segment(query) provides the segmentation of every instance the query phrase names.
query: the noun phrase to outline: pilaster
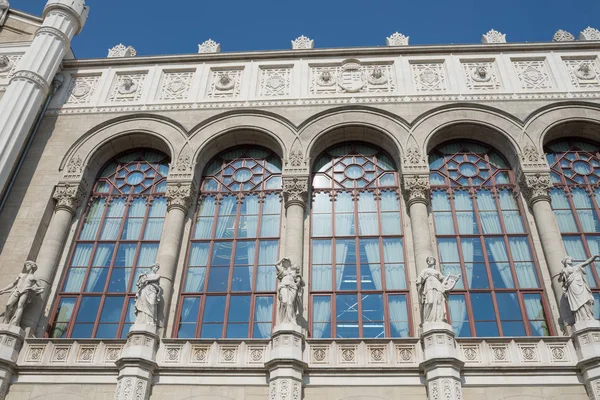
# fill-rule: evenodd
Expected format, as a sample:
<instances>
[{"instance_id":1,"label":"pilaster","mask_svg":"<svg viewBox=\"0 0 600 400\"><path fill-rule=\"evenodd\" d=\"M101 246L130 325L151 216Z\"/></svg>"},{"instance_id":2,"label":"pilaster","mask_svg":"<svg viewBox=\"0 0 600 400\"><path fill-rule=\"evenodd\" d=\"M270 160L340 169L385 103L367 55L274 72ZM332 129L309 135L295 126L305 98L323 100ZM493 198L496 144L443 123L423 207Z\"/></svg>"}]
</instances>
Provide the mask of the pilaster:
<instances>
[{"instance_id":1,"label":"pilaster","mask_svg":"<svg viewBox=\"0 0 600 400\"><path fill-rule=\"evenodd\" d=\"M117 380L117 387L115 393L115 400L149 400L151 392L153 376L158 366L156 362L156 355L159 344L159 338L156 332L156 327L146 325L142 326L138 325L133 325L127 336L127 342L122 352L120 357L116 362L119 373Z\"/></svg>"},{"instance_id":2,"label":"pilaster","mask_svg":"<svg viewBox=\"0 0 600 400\"><path fill-rule=\"evenodd\" d=\"M4 400L8 392L12 378L16 372L16 362L24 341L25 333L20 327L14 325L0 324L0 400Z\"/></svg>"},{"instance_id":3,"label":"pilaster","mask_svg":"<svg viewBox=\"0 0 600 400\"><path fill-rule=\"evenodd\" d=\"M299 326L292 324L282 324L276 326L272 335L270 344L271 348L270 357L265 366L269 372L269 400L298 400L302 399L302 388L304 376L304 372L307 366L302 357L304 345L304 337Z\"/></svg>"},{"instance_id":4,"label":"pilaster","mask_svg":"<svg viewBox=\"0 0 600 400\"><path fill-rule=\"evenodd\" d=\"M419 365L425 375L427 387L428 399L433 400L445 399L452 400L458 400L463 398L462 393L462 382L460 373L464 363L459 357L458 348L455 339L455 335L450 325L443 322L433 322L423 324L423 332L421 335L421 342L424 352L424 361Z\"/></svg>"},{"instance_id":5,"label":"pilaster","mask_svg":"<svg viewBox=\"0 0 600 400\"><path fill-rule=\"evenodd\" d=\"M578 360L577 366L582 375L587 392L590 400L600 400L600 322L596 320L587 320L574 323L574 332L572 336L573 344L575 348Z\"/></svg>"}]
</instances>

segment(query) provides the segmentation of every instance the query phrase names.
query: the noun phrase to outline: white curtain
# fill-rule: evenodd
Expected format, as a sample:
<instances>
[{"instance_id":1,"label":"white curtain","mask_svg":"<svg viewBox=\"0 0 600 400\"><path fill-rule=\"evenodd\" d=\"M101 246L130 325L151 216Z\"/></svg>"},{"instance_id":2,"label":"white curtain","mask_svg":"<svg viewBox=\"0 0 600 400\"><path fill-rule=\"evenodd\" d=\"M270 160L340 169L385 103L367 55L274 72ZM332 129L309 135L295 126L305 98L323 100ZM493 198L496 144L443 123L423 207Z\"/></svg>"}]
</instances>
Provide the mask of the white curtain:
<instances>
[{"instance_id":1,"label":"white curtain","mask_svg":"<svg viewBox=\"0 0 600 400\"><path fill-rule=\"evenodd\" d=\"M263 211L261 227L261 237L274 237L278 236L281 216L281 200L279 194L271 194L266 196L263 206Z\"/></svg>"},{"instance_id":2,"label":"white curtain","mask_svg":"<svg viewBox=\"0 0 600 400\"><path fill-rule=\"evenodd\" d=\"M190 268L188 269L186 282L184 290L186 292L201 292L203 291L206 272L206 266L208 261L209 243L194 243L191 249L189 262ZM200 266L200 268L195 268L195 266Z\"/></svg>"},{"instance_id":3,"label":"white curtain","mask_svg":"<svg viewBox=\"0 0 600 400\"><path fill-rule=\"evenodd\" d=\"M331 312L330 297L328 296L317 296L313 298L313 327L312 338L322 338L326 327L327 323L330 323Z\"/></svg>"},{"instance_id":4,"label":"white curtain","mask_svg":"<svg viewBox=\"0 0 600 400\"><path fill-rule=\"evenodd\" d=\"M271 332L272 312L273 299L270 297L256 297L255 319L255 323L258 327L260 337L264 338L268 338Z\"/></svg>"},{"instance_id":5,"label":"white curtain","mask_svg":"<svg viewBox=\"0 0 600 400\"><path fill-rule=\"evenodd\" d=\"M331 271L332 251L332 245L331 240L313 240L312 245L312 263L313 267L312 286L314 290L332 290L332 275Z\"/></svg>"},{"instance_id":6,"label":"white curtain","mask_svg":"<svg viewBox=\"0 0 600 400\"><path fill-rule=\"evenodd\" d=\"M328 193L316 193L313 200L312 209L313 214L311 227L313 236L331 236L332 232L331 201Z\"/></svg>"},{"instance_id":7,"label":"white curtain","mask_svg":"<svg viewBox=\"0 0 600 400\"><path fill-rule=\"evenodd\" d=\"M369 192L361 192L358 201L358 213L359 235L378 235L378 227L377 204L373 193Z\"/></svg>"},{"instance_id":8,"label":"white curtain","mask_svg":"<svg viewBox=\"0 0 600 400\"><path fill-rule=\"evenodd\" d=\"M215 217L216 201L213 196L208 196L203 199L199 207L198 216L195 229L194 235L194 239L207 239L211 237L212 228Z\"/></svg>"},{"instance_id":9,"label":"white curtain","mask_svg":"<svg viewBox=\"0 0 600 400\"><path fill-rule=\"evenodd\" d=\"M238 237L254 238L257 236L258 216L260 206L257 195L248 195L244 197L242 206L242 210L245 211L241 215L238 231Z\"/></svg>"},{"instance_id":10,"label":"white curtain","mask_svg":"<svg viewBox=\"0 0 600 400\"><path fill-rule=\"evenodd\" d=\"M600 236L586 236L587 242L591 255L595 255L600 254ZM592 275L587 275L590 277L586 280L594 287L596 287L595 280ZM591 265L595 265L596 271L600 276L600 263L596 261ZM586 268L590 268L589 266Z\"/></svg>"},{"instance_id":11,"label":"white curtain","mask_svg":"<svg viewBox=\"0 0 600 400\"><path fill-rule=\"evenodd\" d=\"M247 262L250 266L246 268L248 276L247 277L250 288L253 284L253 266L255 257L256 249L256 241L248 242L240 242L238 241L237 245L240 246L240 243L244 243L245 247ZM259 268L258 267L260 273L260 266Z\"/></svg>"},{"instance_id":12,"label":"white curtain","mask_svg":"<svg viewBox=\"0 0 600 400\"><path fill-rule=\"evenodd\" d=\"M343 192L336 195L335 207L336 235L343 236L354 235L354 202L350 193Z\"/></svg>"},{"instance_id":13,"label":"white curtain","mask_svg":"<svg viewBox=\"0 0 600 400\"><path fill-rule=\"evenodd\" d=\"M74 266L88 266L90 261L90 256L93 248L93 244L77 244L73 257L71 265Z\"/></svg>"},{"instance_id":14,"label":"white curtain","mask_svg":"<svg viewBox=\"0 0 600 400\"><path fill-rule=\"evenodd\" d=\"M394 329L400 333L400 337L408 337L409 333L408 314L406 298L405 296L389 296L389 300L390 322Z\"/></svg>"},{"instance_id":15,"label":"white curtain","mask_svg":"<svg viewBox=\"0 0 600 400\"><path fill-rule=\"evenodd\" d=\"M336 241L336 288L341 289L343 274L343 268L345 268L346 259L350 249L355 247L354 239L348 239L344 240L338 239ZM354 265L354 261L351 263L353 268Z\"/></svg>"},{"instance_id":16,"label":"white curtain","mask_svg":"<svg viewBox=\"0 0 600 400\"><path fill-rule=\"evenodd\" d=\"M588 193L584 189L576 188L572 190L572 196L574 204L577 210L578 217L584 232L596 232L596 218L591 199Z\"/></svg>"},{"instance_id":17,"label":"white curtain","mask_svg":"<svg viewBox=\"0 0 600 400\"><path fill-rule=\"evenodd\" d=\"M480 212L480 216L483 232L486 234L498 234L502 233L501 227L496 204L491 192L486 190L480 190L477 194L477 202Z\"/></svg>"},{"instance_id":18,"label":"white curtain","mask_svg":"<svg viewBox=\"0 0 600 400\"><path fill-rule=\"evenodd\" d=\"M89 265L91 253L93 248L93 244L78 244L75 249L65 285L63 290L66 292L80 292L84 281L87 268L74 268L77 267L86 267Z\"/></svg>"},{"instance_id":19,"label":"white curtain","mask_svg":"<svg viewBox=\"0 0 600 400\"><path fill-rule=\"evenodd\" d=\"M374 285L376 290L382 290L382 278L380 260L380 256L379 239L360 239L361 245L364 249L366 254L372 279Z\"/></svg>"},{"instance_id":20,"label":"white curtain","mask_svg":"<svg viewBox=\"0 0 600 400\"><path fill-rule=\"evenodd\" d=\"M512 256L514 261L519 284L521 288L538 288L539 286L536 275L535 268L533 263L527 238L521 237L514 237L509 239Z\"/></svg>"},{"instance_id":21,"label":"white curtain","mask_svg":"<svg viewBox=\"0 0 600 400\"><path fill-rule=\"evenodd\" d=\"M189 321L190 314L193 312L198 316L198 310L200 302L200 297L187 297L183 299L183 304L181 316L181 321Z\"/></svg>"},{"instance_id":22,"label":"white curtain","mask_svg":"<svg viewBox=\"0 0 600 400\"><path fill-rule=\"evenodd\" d=\"M85 218L85 222L82 230L80 236L80 240L94 240L96 237L97 231L104 211L105 199L95 199L92 203Z\"/></svg>"},{"instance_id":23,"label":"white curtain","mask_svg":"<svg viewBox=\"0 0 600 400\"><path fill-rule=\"evenodd\" d=\"M541 300L539 295L524 295L524 301L527 312L528 318L530 321L530 326L535 337L536 336L543 336L548 335L548 332Z\"/></svg>"},{"instance_id":24,"label":"white curtain","mask_svg":"<svg viewBox=\"0 0 600 400\"><path fill-rule=\"evenodd\" d=\"M456 335L459 336L462 330L465 325L468 327L467 313L465 301L465 297L462 295L451 295L448 302L449 306L450 314L451 324Z\"/></svg>"},{"instance_id":25,"label":"white curtain","mask_svg":"<svg viewBox=\"0 0 600 400\"><path fill-rule=\"evenodd\" d=\"M460 234L477 234L477 227L475 221L475 217L473 211L473 204L470 195L467 191L456 191L454 201L455 205L458 227Z\"/></svg>"},{"instance_id":26,"label":"white curtain","mask_svg":"<svg viewBox=\"0 0 600 400\"><path fill-rule=\"evenodd\" d=\"M233 234L232 229L234 225L236 210L235 212L236 201L237 201L235 196L225 196L221 201L217 223L215 238L231 238Z\"/></svg>"},{"instance_id":27,"label":"white curtain","mask_svg":"<svg viewBox=\"0 0 600 400\"><path fill-rule=\"evenodd\" d=\"M118 235L121 223L122 217L124 213L125 207L125 198L115 198L112 202L107 213L107 218L105 221L103 229L101 235L101 240L116 240Z\"/></svg>"},{"instance_id":28,"label":"white curtain","mask_svg":"<svg viewBox=\"0 0 600 400\"><path fill-rule=\"evenodd\" d=\"M154 243L148 244L142 244L138 261L137 266L150 266L154 264L156 260L157 251L159 245Z\"/></svg>"},{"instance_id":29,"label":"white curtain","mask_svg":"<svg viewBox=\"0 0 600 400\"><path fill-rule=\"evenodd\" d=\"M454 227L450 203L447 193L442 191L432 191L432 206L434 213L435 226L437 234L454 234Z\"/></svg>"},{"instance_id":30,"label":"white curtain","mask_svg":"<svg viewBox=\"0 0 600 400\"><path fill-rule=\"evenodd\" d=\"M458 249L456 239L438 239L438 250L441 258L440 265L441 263L442 272L447 275L449 274L458 275L462 275L462 271L460 265L460 258L458 253ZM464 288L463 280L461 278L457 283L456 287L460 289Z\"/></svg>"},{"instance_id":31,"label":"white curtain","mask_svg":"<svg viewBox=\"0 0 600 400\"><path fill-rule=\"evenodd\" d=\"M162 233L163 226L164 222L164 218L166 214L167 208L167 202L166 198L159 197L154 199L150 208L149 214L149 218L146 225L144 235L144 240L160 240Z\"/></svg>"},{"instance_id":32,"label":"white curtain","mask_svg":"<svg viewBox=\"0 0 600 400\"><path fill-rule=\"evenodd\" d=\"M261 241L260 243L258 261L256 291L275 291L275 270L274 266L277 261L278 249L278 241Z\"/></svg>"},{"instance_id":33,"label":"white curtain","mask_svg":"<svg viewBox=\"0 0 600 400\"><path fill-rule=\"evenodd\" d=\"M403 255L403 247L401 239L383 239L384 261L386 268L386 284L388 290L401 289L406 289L406 277Z\"/></svg>"},{"instance_id":34,"label":"white curtain","mask_svg":"<svg viewBox=\"0 0 600 400\"><path fill-rule=\"evenodd\" d=\"M92 265L94 266L107 267L109 266L112 258L114 248L114 244L98 244ZM88 279L86 285L86 291L101 291L104 289L95 287L106 268L91 268Z\"/></svg>"},{"instance_id":35,"label":"white curtain","mask_svg":"<svg viewBox=\"0 0 600 400\"><path fill-rule=\"evenodd\" d=\"M508 233L525 233L521 218L520 212L513 192L507 189L500 190L499 197L503 217L506 229Z\"/></svg>"},{"instance_id":36,"label":"white curtain","mask_svg":"<svg viewBox=\"0 0 600 400\"><path fill-rule=\"evenodd\" d=\"M486 243L488 251L488 255L490 259L490 262L495 262L500 274L502 280L506 288L513 288L514 286L512 275L508 262L508 256L503 238L486 238Z\"/></svg>"},{"instance_id":37,"label":"white curtain","mask_svg":"<svg viewBox=\"0 0 600 400\"><path fill-rule=\"evenodd\" d=\"M138 240L140 235L141 230L146 209L146 198L135 198L129 207L129 212L125 224L125 226L122 237L123 240Z\"/></svg>"},{"instance_id":38,"label":"white curtain","mask_svg":"<svg viewBox=\"0 0 600 400\"><path fill-rule=\"evenodd\" d=\"M474 265L473 267L475 245L474 240L480 240L478 239L462 239L461 244L465 266L469 288L472 287L472 281L474 270Z\"/></svg>"},{"instance_id":39,"label":"white curtain","mask_svg":"<svg viewBox=\"0 0 600 400\"><path fill-rule=\"evenodd\" d=\"M574 217L573 217L569 202L565 192L559 189L554 189L550 191L551 201L552 206L554 210L555 216L561 232L577 232L577 228Z\"/></svg>"}]
</instances>

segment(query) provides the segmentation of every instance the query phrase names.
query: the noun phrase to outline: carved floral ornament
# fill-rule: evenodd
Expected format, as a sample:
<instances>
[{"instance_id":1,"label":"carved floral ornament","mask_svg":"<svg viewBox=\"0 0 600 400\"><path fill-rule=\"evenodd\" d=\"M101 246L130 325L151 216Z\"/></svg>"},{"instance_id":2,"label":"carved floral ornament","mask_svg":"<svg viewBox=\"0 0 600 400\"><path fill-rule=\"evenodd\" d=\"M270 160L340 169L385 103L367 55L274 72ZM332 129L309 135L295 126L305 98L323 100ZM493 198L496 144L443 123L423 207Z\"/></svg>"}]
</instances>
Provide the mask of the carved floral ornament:
<instances>
[{"instance_id":1,"label":"carved floral ornament","mask_svg":"<svg viewBox=\"0 0 600 400\"><path fill-rule=\"evenodd\" d=\"M552 186L551 179L549 173L544 173L539 172L535 173L524 173L522 176L522 187L524 194L529 201L530 202L534 202L540 200L544 200L549 199L548 191Z\"/></svg>"},{"instance_id":2,"label":"carved floral ornament","mask_svg":"<svg viewBox=\"0 0 600 400\"><path fill-rule=\"evenodd\" d=\"M570 33L566 31L561 29L556 32L553 37L553 42L567 42L574 41L575 37Z\"/></svg>"},{"instance_id":3,"label":"carved floral ornament","mask_svg":"<svg viewBox=\"0 0 600 400\"><path fill-rule=\"evenodd\" d=\"M391 36L386 38L386 45L389 46L408 46L409 44L409 36L406 36L398 32L394 32Z\"/></svg>"},{"instance_id":4,"label":"carved floral ornament","mask_svg":"<svg viewBox=\"0 0 600 400\"><path fill-rule=\"evenodd\" d=\"M301 150L297 149L290 151L290 153L287 162L288 165L292 167L298 167L302 166L303 162L303 154Z\"/></svg>"},{"instance_id":5,"label":"carved floral ornament","mask_svg":"<svg viewBox=\"0 0 600 400\"><path fill-rule=\"evenodd\" d=\"M482 36L482 43L487 44L502 43L506 43L506 34L502 34L502 33L493 29L488 32Z\"/></svg>"},{"instance_id":6,"label":"carved floral ornament","mask_svg":"<svg viewBox=\"0 0 600 400\"><path fill-rule=\"evenodd\" d=\"M199 49L198 53L219 53L221 50L220 44L211 39L206 40L206 41L199 45Z\"/></svg>"},{"instance_id":7,"label":"carved floral ornament","mask_svg":"<svg viewBox=\"0 0 600 400\"><path fill-rule=\"evenodd\" d=\"M115 46L108 51L108 58L118 58L135 57L137 54L136 50L131 46L126 46L121 43L121 44Z\"/></svg>"},{"instance_id":8,"label":"carved floral ornament","mask_svg":"<svg viewBox=\"0 0 600 400\"><path fill-rule=\"evenodd\" d=\"M178 182L176 183L169 183L167 189L165 196L167 199L168 205L168 209L175 208L179 208L186 212L189 207L194 196L195 189L193 183L189 182L184 183L182 182Z\"/></svg>"},{"instance_id":9,"label":"carved floral ornament","mask_svg":"<svg viewBox=\"0 0 600 400\"><path fill-rule=\"evenodd\" d=\"M417 164L421 163L422 159L421 153L417 147L409 147L407 151L404 161L405 163L410 164Z\"/></svg>"},{"instance_id":10,"label":"carved floral ornament","mask_svg":"<svg viewBox=\"0 0 600 400\"><path fill-rule=\"evenodd\" d=\"M308 176L301 176L285 177L284 175L283 180L283 187L282 187L284 199L286 207L287 207L293 204L298 204L302 206L306 205L308 198Z\"/></svg>"},{"instance_id":11,"label":"carved floral ornament","mask_svg":"<svg viewBox=\"0 0 600 400\"><path fill-rule=\"evenodd\" d=\"M55 188L53 197L57 202L56 209L65 209L73 214L75 211L83 201L86 195L87 189L87 182L84 180L79 183L59 183Z\"/></svg>"},{"instance_id":12,"label":"carved floral ornament","mask_svg":"<svg viewBox=\"0 0 600 400\"><path fill-rule=\"evenodd\" d=\"M429 175L415 175L411 176L404 176L404 192L407 198L407 202L409 206L414 202L427 202L430 188Z\"/></svg>"},{"instance_id":13,"label":"carved floral ornament","mask_svg":"<svg viewBox=\"0 0 600 400\"><path fill-rule=\"evenodd\" d=\"M522 155L522 159L527 162L535 162L540 161L540 154L535 146L529 144L524 147Z\"/></svg>"},{"instance_id":14,"label":"carved floral ornament","mask_svg":"<svg viewBox=\"0 0 600 400\"><path fill-rule=\"evenodd\" d=\"M314 48L314 40L310 39L307 37L303 35L301 35L301 36L291 41L292 47L293 50L310 49Z\"/></svg>"},{"instance_id":15,"label":"carved floral ornament","mask_svg":"<svg viewBox=\"0 0 600 400\"><path fill-rule=\"evenodd\" d=\"M582 41L600 41L600 30L593 28L588 26L588 27L579 34L579 40Z\"/></svg>"},{"instance_id":16,"label":"carved floral ornament","mask_svg":"<svg viewBox=\"0 0 600 400\"><path fill-rule=\"evenodd\" d=\"M584 80L590 80L595 79L597 75L596 72L593 67L590 63L590 61L582 61L579 65L579 67L575 69L575 74L579 79Z\"/></svg>"}]
</instances>

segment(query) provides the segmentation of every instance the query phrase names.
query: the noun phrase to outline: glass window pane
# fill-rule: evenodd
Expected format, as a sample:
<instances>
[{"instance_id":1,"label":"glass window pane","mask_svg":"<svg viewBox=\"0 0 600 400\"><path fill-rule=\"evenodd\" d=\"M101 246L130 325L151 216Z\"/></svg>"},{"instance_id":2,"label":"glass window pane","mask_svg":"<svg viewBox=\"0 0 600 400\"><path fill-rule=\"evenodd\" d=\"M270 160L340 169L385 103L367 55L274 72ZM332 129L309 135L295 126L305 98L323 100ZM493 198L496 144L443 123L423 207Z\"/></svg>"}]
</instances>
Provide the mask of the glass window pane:
<instances>
[{"instance_id":1,"label":"glass window pane","mask_svg":"<svg viewBox=\"0 0 600 400\"><path fill-rule=\"evenodd\" d=\"M70 268L68 272L67 278L64 285L63 290L65 292L74 292L76 293L81 291L83 282L85 278L85 276L87 269L85 268Z\"/></svg>"},{"instance_id":2,"label":"glass window pane","mask_svg":"<svg viewBox=\"0 0 600 400\"><path fill-rule=\"evenodd\" d=\"M119 322L122 312L124 300L124 297L106 297L104 303L102 311L100 318L100 322L112 322L114 323Z\"/></svg>"},{"instance_id":3,"label":"glass window pane","mask_svg":"<svg viewBox=\"0 0 600 400\"><path fill-rule=\"evenodd\" d=\"M356 244L354 239L345 239L343 240L336 240L336 249L335 247L336 255L336 264L356 264Z\"/></svg>"},{"instance_id":4,"label":"glass window pane","mask_svg":"<svg viewBox=\"0 0 600 400\"><path fill-rule=\"evenodd\" d=\"M235 267L234 270L232 282L231 290L235 292L238 291L252 291L253 267L249 266L244 266L242 267Z\"/></svg>"},{"instance_id":5,"label":"glass window pane","mask_svg":"<svg viewBox=\"0 0 600 400\"><path fill-rule=\"evenodd\" d=\"M196 323L198 319L198 313L200 302L200 297L184 297L183 301L180 319L182 323Z\"/></svg>"},{"instance_id":6,"label":"glass window pane","mask_svg":"<svg viewBox=\"0 0 600 400\"><path fill-rule=\"evenodd\" d=\"M224 267L212 266L209 271L208 292L226 292L227 290L229 278L229 267Z\"/></svg>"},{"instance_id":7,"label":"glass window pane","mask_svg":"<svg viewBox=\"0 0 600 400\"><path fill-rule=\"evenodd\" d=\"M186 281L184 289L184 292L202 292L204 288L204 285L206 270L205 266L200 268L189 268L187 271Z\"/></svg>"},{"instance_id":8,"label":"glass window pane","mask_svg":"<svg viewBox=\"0 0 600 400\"><path fill-rule=\"evenodd\" d=\"M151 266L155 263L159 245L158 243L152 243L150 244L142 244L141 246L137 264L138 267L143 266L147 267Z\"/></svg>"},{"instance_id":9,"label":"glass window pane","mask_svg":"<svg viewBox=\"0 0 600 400\"><path fill-rule=\"evenodd\" d=\"M131 268L113 268L109 282L108 292L117 293L122 293L126 292L128 287L131 273Z\"/></svg>"},{"instance_id":10,"label":"glass window pane","mask_svg":"<svg viewBox=\"0 0 600 400\"><path fill-rule=\"evenodd\" d=\"M248 322L250 317L250 303L251 299L250 296L231 296L230 299L228 322Z\"/></svg>"},{"instance_id":11,"label":"glass window pane","mask_svg":"<svg viewBox=\"0 0 600 400\"><path fill-rule=\"evenodd\" d=\"M231 262L232 248L233 242L229 241L224 242L215 242L213 246L213 251L211 265L214 266L229 266Z\"/></svg>"},{"instance_id":12,"label":"glass window pane","mask_svg":"<svg viewBox=\"0 0 600 400\"><path fill-rule=\"evenodd\" d=\"M119 249L118 249L114 264L116 266L133 266L134 261L137 248L137 244L124 243L119 245Z\"/></svg>"},{"instance_id":13,"label":"glass window pane","mask_svg":"<svg viewBox=\"0 0 600 400\"><path fill-rule=\"evenodd\" d=\"M108 274L108 268L91 268L89 274L87 282L85 289L85 292L103 292ZM69 278L72 276L69 274Z\"/></svg>"},{"instance_id":14,"label":"glass window pane","mask_svg":"<svg viewBox=\"0 0 600 400\"><path fill-rule=\"evenodd\" d=\"M332 290L332 271L330 265L312 265L312 271L311 282L313 291L328 290Z\"/></svg>"},{"instance_id":15,"label":"glass window pane","mask_svg":"<svg viewBox=\"0 0 600 400\"><path fill-rule=\"evenodd\" d=\"M226 296L207 296L205 300L203 323L223 322L225 309L226 300Z\"/></svg>"},{"instance_id":16,"label":"glass window pane","mask_svg":"<svg viewBox=\"0 0 600 400\"><path fill-rule=\"evenodd\" d=\"M189 260L189 266L207 266L208 258L210 243L192 243ZM245 243L243 242L237 242L240 243Z\"/></svg>"},{"instance_id":17,"label":"glass window pane","mask_svg":"<svg viewBox=\"0 0 600 400\"><path fill-rule=\"evenodd\" d=\"M332 245L331 240L312 240L312 264L331 264L332 260Z\"/></svg>"},{"instance_id":18,"label":"glass window pane","mask_svg":"<svg viewBox=\"0 0 600 400\"><path fill-rule=\"evenodd\" d=\"M87 266L89 265L91 253L93 248L93 244L77 244L74 253L73 258L71 264L73 266Z\"/></svg>"},{"instance_id":19,"label":"glass window pane","mask_svg":"<svg viewBox=\"0 0 600 400\"><path fill-rule=\"evenodd\" d=\"M458 337L472 337L471 333L466 305L465 296L463 295L450 295L448 303L449 313L449 317L454 331Z\"/></svg>"},{"instance_id":20,"label":"glass window pane","mask_svg":"<svg viewBox=\"0 0 600 400\"><path fill-rule=\"evenodd\" d=\"M95 322L101 298L99 297L82 297L81 301L76 319L76 323Z\"/></svg>"}]
</instances>

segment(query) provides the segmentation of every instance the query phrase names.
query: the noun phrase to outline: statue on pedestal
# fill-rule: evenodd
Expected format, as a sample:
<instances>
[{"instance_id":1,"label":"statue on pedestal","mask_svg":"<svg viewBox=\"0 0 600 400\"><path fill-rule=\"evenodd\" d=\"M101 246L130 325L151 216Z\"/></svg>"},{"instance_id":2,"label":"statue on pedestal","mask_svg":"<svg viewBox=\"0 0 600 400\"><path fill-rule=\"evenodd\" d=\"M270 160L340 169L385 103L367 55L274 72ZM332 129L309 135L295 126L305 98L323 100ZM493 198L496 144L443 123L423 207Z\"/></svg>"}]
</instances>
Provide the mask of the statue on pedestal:
<instances>
[{"instance_id":1,"label":"statue on pedestal","mask_svg":"<svg viewBox=\"0 0 600 400\"><path fill-rule=\"evenodd\" d=\"M156 262L151 268L151 273L146 274L146 273L140 275L138 279L136 296L135 301L135 316L136 314L135 324L157 326L160 320L158 315L159 309L158 305L161 299L162 293L163 291L160 285L161 276L158 272L160 265Z\"/></svg>"},{"instance_id":2,"label":"statue on pedestal","mask_svg":"<svg viewBox=\"0 0 600 400\"><path fill-rule=\"evenodd\" d=\"M297 325L296 316L302 311L302 292L305 284L300 273L299 267L292 265L290 258L284 257L275 265L277 270L277 277L279 281L278 292L279 305L278 312L278 323L289 323Z\"/></svg>"},{"instance_id":3,"label":"statue on pedestal","mask_svg":"<svg viewBox=\"0 0 600 400\"><path fill-rule=\"evenodd\" d=\"M453 289L461 275L450 275L446 277L442 273L435 269L436 263L435 257L427 257L428 268L423 270L419 275L416 283L421 304L422 318L422 323L429 322L447 322L446 307L446 297L448 292Z\"/></svg>"},{"instance_id":4,"label":"statue on pedestal","mask_svg":"<svg viewBox=\"0 0 600 400\"><path fill-rule=\"evenodd\" d=\"M36 263L32 261L27 261L24 265L24 269L12 283L0 291L0 295L5 294L10 292L11 294L7 302L3 319L3 323L18 326L20 326L23 313L26 304L30 303L34 295L39 295L45 290L37 284L37 280L34 275L38 267Z\"/></svg>"},{"instance_id":5,"label":"statue on pedestal","mask_svg":"<svg viewBox=\"0 0 600 400\"><path fill-rule=\"evenodd\" d=\"M573 265L573 261L571 257L567 257L561 261L564 267L557 276L562 285L563 290L567 296L570 308L575 318L575 322L587 320L594 320L593 308L594 300L590 287L585 279L585 267L589 265L596 260L600 258L600 255L596 255L581 263Z\"/></svg>"}]
</instances>

